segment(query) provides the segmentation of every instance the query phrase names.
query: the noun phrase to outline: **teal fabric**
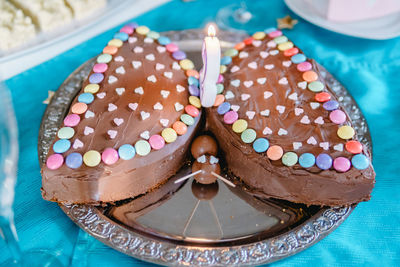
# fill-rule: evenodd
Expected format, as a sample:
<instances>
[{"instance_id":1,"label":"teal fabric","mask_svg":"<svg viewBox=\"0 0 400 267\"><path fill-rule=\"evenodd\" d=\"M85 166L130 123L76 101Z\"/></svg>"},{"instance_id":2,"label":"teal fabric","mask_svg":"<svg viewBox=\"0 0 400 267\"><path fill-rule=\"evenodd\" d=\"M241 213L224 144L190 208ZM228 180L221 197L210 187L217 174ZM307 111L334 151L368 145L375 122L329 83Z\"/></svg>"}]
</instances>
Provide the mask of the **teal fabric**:
<instances>
[{"instance_id":1,"label":"teal fabric","mask_svg":"<svg viewBox=\"0 0 400 267\"><path fill-rule=\"evenodd\" d=\"M396 151L400 146L400 75L400 38L384 41L376 41L359 39L336 34L320 28L299 18L299 24L292 30L284 33L310 56L323 65L345 85L358 102L370 126L374 149L373 160L377 175L377 182L372 194L372 200L359 205L346 221L336 230L319 243L301 253L273 264L275 266L295 266L299 265L320 266L400 266L400 198L399 155ZM12 92L19 128L20 155L15 205L16 217L16 225L23 249L48 249L66 265L79 266L132 266L148 264L124 255L104 245L85 233L72 223L56 204L42 200L40 193L41 181L40 170L37 157L37 139L41 118L46 107L42 102L47 96L47 90L56 90L69 74L80 65L100 52L105 43L110 39L117 27L79 45L60 55L38 66L10 79L6 83ZM232 3L232 0L204 1L187 2L173 1L134 19L138 23L146 25L157 31L178 30L203 27L209 21L213 20L219 8ZM279 0L271 1L247 1L248 7L260 10L265 21L257 28L247 29L252 32L276 25L275 19L288 14L296 18ZM0 240L0 263L5 261L9 256L4 243Z\"/></svg>"}]
</instances>

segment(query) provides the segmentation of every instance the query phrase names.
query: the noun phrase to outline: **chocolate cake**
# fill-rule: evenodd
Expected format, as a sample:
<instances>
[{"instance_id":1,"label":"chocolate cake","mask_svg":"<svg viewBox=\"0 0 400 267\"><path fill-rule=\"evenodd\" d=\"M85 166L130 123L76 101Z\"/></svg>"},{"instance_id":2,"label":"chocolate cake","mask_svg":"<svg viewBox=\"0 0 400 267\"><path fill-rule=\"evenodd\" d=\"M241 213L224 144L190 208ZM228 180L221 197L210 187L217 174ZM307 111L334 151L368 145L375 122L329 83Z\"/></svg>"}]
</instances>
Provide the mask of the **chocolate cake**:
<instances>
[{"instance_id":1,"label":"chocolate cake","mask_svg":"<svg viewBox=\"0 0 400 267\"><path fill-rule=\"evenodd\" d=\"M224 79L215 107L207 109L207 126L215 135L224 154L228 169L231 173L239 178L252 190L261 192L265 197L281 199L309 205L348 205L370 199L370 194L375 182L375 173L370 161L370 152L367 147L359 142L350 118L322 77L316 63L307 57L284 36L280 30L272 29L255 34L224 53L221 69Z\"/></svg>"},{"instance_id":2,"label":"chocolate cake","mask_svg":"<svg viewBox=\"0 0 400 267\"><path fill-rule=\"evenodd\" d=\"M178 171L184 163L190 143L199 124L201 113L198 87L195 83L198 72L194 70L194 65L178 47L167 38L145 27L132 23L123 27L108 44L97 58L92 70L73 102L59 130L47 157L46 163L42 168L42 194L44 199L64 203L83 203L98 204L104 202L112 202L137 196L157 187ZM190 90L188 84L188 78L190 83Z\"/></svg>"}]
</instances>

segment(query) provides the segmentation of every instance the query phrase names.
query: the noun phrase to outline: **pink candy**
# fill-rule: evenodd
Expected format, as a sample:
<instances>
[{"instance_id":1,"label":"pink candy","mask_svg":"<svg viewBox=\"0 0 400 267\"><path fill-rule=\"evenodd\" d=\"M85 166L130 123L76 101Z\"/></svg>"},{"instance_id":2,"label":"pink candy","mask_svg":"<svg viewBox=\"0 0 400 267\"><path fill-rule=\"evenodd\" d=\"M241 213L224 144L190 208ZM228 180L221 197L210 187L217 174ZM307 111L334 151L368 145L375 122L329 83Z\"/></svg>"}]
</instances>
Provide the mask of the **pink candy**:
<instances>
[{"instance_id":1,"label":"pink candy","mask_svg":"<svg viewBox=\"0 0 400 267\"><path fill-rule=\"evenodd\" d=\"M297 65L297 69L302 72L308 71L312 69L312 64L310 62L304 61L306 62L303 62Z\"/></svg>"},{"instance_id":2,"label":"pink candy","mask_svg":"<svg viewBox=\"0 0 400 267\"><path fill-rule=\"evenodd\" d=\"M118 151L112 148L106 148L103 152L101 156L103 162L108 165L111 165L117 162L119 158Z\"/></svg>"},{"instance_id":3,"label":"pink candy","mask_svg":"<svg viewBox=\"0 0 400 267\"><path fill-rule=\"evenodd\" d=\"M185 108L186 113L193 117L197 117L199 114L199 110L195 107L192 105L187 105Z\"/></svg>"},{"instance_id":4,"label":"pink candy","mask_svg":"<svg viewBox=\"0 0 400 267\"><path fill-rule=\"evenodd\" d=\"M79 124L80 120L80 116L76 114L70 114L66 116L64 120L64 125L66 126L73 127Z\"/></svg>"},{"instance_id":5,"label":"pink candy","mask_svg":"<svg viewBox=\"0 0 400 267\"><path fill-rule=\"evenodd\" d=\"M129 35L133 33L134 32L134 28L130 26L127 25L123 27L120 29L120 32L123 32L128 34Z\"/></svg>"},{"instance_id":6,"label":"pink candy","mask_svg":"<svg viewBox=\"0 0 400 267\"><path fill-rule=\"evenodd\" d=\"M224 81L224 76L220 74L219 75L217 82L218 83L223 83Z\"/></svg>"},{"instance_id":7,"label":"pink candy","mask_svg":"<svg viewBox=\"0 0 400 267\"><path fill-rule=\"evenodd\" d=\"M349 170L351 166L350 160L344 157L339 157L335 159L333 163L333 167L336 168L334 169L340 172L345 172Z\"/></svg>"},{"instance_id":8,"label":"pink candy","mask_svg":"<svg viewBox=\"0 0 400 267\"><path fill-rule=\"evenodd\" d=\"M280 30L276 30L276 31L271 32L267 35L272 38L273 38L277 37L282 36L282 32Z\"/></svg>"},{"instance_id":9,"label":"pink candy","mask_svg":"<svg viewBox=\"0 0 400 267\"><path fill-rule=\"evenodd\" d=\"M165 46L167 50L167 51L172 53L178 51L179 49L179 48L176 44L172 43L170 43Z\"/></svg>"},{"instance_id":10,"label":"pink candy","mask_svg":"<svg viewBox=\"0 0 400 267\"><path fill-rule=\"evenodd\" d=\"M344 112L340 110L335 110L330 113L329 117L332 122L336 124L341 124L345 122L346 120L346 116Z\"/></svg>"},{"instance_id":11,"label":"pink candy","mask_svg":"<svg viewBox=\"0 0 400 267\"><path fill-rule=\"evenodd\" d=\"M164 147L165 145L165 141L163 137L159 135L154 135L150 137L149 140L150 145L153 149L158 150Z\"/></svg>"},{"instance_id":12,"label":"pink candy","mask_svg":"<svg viewBox=\"0 0 400 267\"><path fill-rule=\"evenodd\" d=\"M93 70L96 73L103 73L108 69L108 65L104 63L98 63L94 65Z\"/></svg>"},{"instance_id":13,"label":"pink candy","mask_svg":"<svg viewBox=\"0 0 400 267\"><path fill-rule=\"evenodd\" d=\"M64 161L64 159L62 155L60 154L54 154L50 156L49 156L46 163L47 168L52 169L50 170L55 170L61 167Z\"/></svg>"},{"instance_id":14,"label":"pink candy","mask_svg":"<svg viewBox=\"0 0 400 267\"><path fill-rule=\"evenodd\" d=\"M224 122L227 124L233 124L238 118L238 113L235 111L230 111L226 113L225 112L224 118Z\"/></svg>"}]
</instances>

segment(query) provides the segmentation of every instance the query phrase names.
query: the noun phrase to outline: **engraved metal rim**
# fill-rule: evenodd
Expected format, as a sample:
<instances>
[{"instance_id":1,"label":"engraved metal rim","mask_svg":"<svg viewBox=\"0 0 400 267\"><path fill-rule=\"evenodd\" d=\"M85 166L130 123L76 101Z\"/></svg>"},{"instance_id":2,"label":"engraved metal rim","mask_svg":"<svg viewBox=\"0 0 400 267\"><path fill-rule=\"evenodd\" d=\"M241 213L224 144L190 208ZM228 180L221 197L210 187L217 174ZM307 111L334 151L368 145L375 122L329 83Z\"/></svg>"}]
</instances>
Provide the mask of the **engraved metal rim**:
<instances>
[{"instance_id":1,"label":"engraved metal rim","mask_svg":"<svg viewBox=\"0 0 400 267\"><path fill-rule=\"evenodd\" d=\"M96 207L88 205L59 205L62 209L77 225L100 241L109 246L128 255L142 260L165 265L191 265L214 266L237 265L258 265L275 261L297 253L316 243L338 227L349 215L355 207L343 207L323 208L316 214L302 224L291 230L280 235L257 242L242 245L226 247L176 245L171 242L153 239L129 230L116 224L101 213ZM80 85L90 71L94 60L89 60L72 73L59 88L45 112L41 124L39 135L38 149L40 164L44 163L47 153L61 121L68 109L71 101L80 89ZM346 89L326 71L322 68L321 74L326 80L328 85L336 94L341 96L339 100L349 114L362 142L371 148L371 139L366 121L356 103ZM164 33L174 41L185 40L201 40L202 30L187 30L178 32L170 32ZM243 39L243 35L225 32L221 32L222 39L234 43Z\"/></svg>"}]
</instances>

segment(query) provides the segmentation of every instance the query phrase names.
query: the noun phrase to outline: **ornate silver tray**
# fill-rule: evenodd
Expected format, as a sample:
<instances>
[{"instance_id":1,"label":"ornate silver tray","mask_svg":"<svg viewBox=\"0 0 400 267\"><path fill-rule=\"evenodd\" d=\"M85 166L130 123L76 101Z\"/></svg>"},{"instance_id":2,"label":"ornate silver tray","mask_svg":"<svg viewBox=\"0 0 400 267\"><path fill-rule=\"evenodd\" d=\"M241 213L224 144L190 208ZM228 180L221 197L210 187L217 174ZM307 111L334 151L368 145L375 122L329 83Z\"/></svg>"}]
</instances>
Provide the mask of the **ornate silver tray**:
<instances>
[{"instance_id":1,"label":"ornate silver tray","mask_svg":"<svg viewBox=\"0 0 400 267\"><path fill-rule=\"evenodd\" d=\"M166 184L155 190L142 196L101 207L86 205L65 205L60 207L77 225L103 243L130 256L146 261L166 265L193 265L214 266L237 265L256 265L273 262L299 252L316 243L338 227L349 215L355 206L347 207L322 208L317 206L306 206L283 201L263 199L243 190L239 187L231 188L220 182L215 186L198 187L189 180L182 185L176 185L172 182L190 172L189 166L184 166L181 171ZM94 60L90 60L73 72L60 87L45 111L41 124L38 147L40 163L43 164L52 141L73 99L80 89L83 81L91 70ZM322 68L324 77L350 115L359 136L365 144L371 147L371 139L366 121L357 105L346 89L326 71ZM187 30L178 32L170 32L164 33L178 43L198 67L201 63L200 52L203 35L201 30ZM225 48L243 39L244 35L222 32L219 35Z\"/></svg>"}]
</instances>

